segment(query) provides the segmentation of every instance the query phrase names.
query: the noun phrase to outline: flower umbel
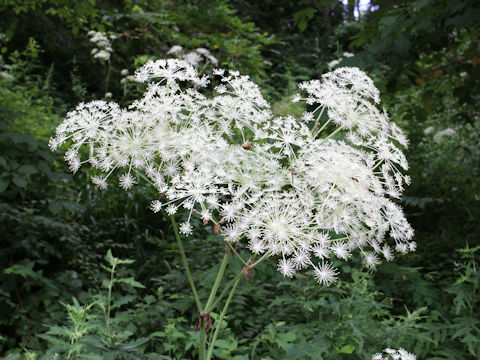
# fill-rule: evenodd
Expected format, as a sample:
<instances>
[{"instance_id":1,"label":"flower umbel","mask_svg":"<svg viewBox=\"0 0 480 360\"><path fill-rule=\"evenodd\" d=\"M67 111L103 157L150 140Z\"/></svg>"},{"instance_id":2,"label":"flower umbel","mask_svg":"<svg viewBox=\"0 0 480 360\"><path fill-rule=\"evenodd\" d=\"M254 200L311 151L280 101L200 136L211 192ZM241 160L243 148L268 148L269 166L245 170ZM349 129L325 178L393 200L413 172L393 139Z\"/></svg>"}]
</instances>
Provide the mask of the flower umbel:
<instances>
[{"instance_id":1,"label":"flower umbel","mask_svg":"<svg viewBox=\"0 0 480 360\"><path fill-rule=\"evenodd\" d=\"M182 210L188 214L187 221L180 225L180 232L187 236L193 233L191 218L197 216L205 223L220 217L225 240L231 243L242 243L255 254L279 256L278 269L283 275L291 277L298 271L310 268L320 284L327 285L335 280L338 273L329 259L347 260L360 253L366 266L373 267L382 259L392 260L394 251L405 252L414 250L413 231L404 216L402 209L391 199L400 197L409 178L403 173L409 166L398 144L406 146L407 140L401 131L378 106L380 102L379 92L369 77L358 68L339 68L317 80L303 83L299 86L307 95L296 94L295 101L304 101L316 109L306 112L299 121L292 116L273 117L268 103L262 96L258 86L245 76L235 71L214 70L220 85L215 87L216 95L207 97L199 90L211 81L200 76L192 65L185 60L170 59L149 62L135 73L137 81L150 82L145 94L127 109L121 109L116 103L101 101L80 104L57 129L56 136L49 141L52 151L69 142L65 158L74 172L87 163L98 172L91 180L102 189L107 187L110 177L118 175L121 186L127 191L145 176L162 195L151 203L151 211L158 212L163 208L170 216ZM89 151L81 152L80 147L86 147ZM216 232L220 232L220 225L216 223ZM206 56L206 49L199 52Z\"/></svg>"}]
</instances>

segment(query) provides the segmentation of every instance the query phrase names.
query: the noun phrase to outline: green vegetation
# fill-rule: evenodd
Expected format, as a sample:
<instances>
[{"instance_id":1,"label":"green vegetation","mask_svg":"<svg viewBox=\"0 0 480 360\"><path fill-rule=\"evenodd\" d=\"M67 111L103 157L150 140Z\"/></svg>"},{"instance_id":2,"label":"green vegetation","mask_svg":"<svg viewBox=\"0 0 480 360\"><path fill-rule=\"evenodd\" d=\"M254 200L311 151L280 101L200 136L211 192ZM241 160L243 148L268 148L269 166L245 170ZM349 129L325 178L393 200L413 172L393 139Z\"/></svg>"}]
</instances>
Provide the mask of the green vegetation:
<instances>
[{"instance_id":1,"label":"green vegetation","mask_svg":"<svg viewBox=\"0 0 480 360\"><path fill-rule=\"evenodd\" d=\"M341 276L337 284L323 288L310 277L284 278L268 260L256 267L250 280L241 277L227 315L220 323L221 331L213 354L215 359L365 359L387 347L407 349L421 359L476 359L480 357L480 312L479 308L480 214L480 6L477 1L378 0L358 18L353 14L358 1L306 0L299 1L189 0L88 0L6 0L0 3L0 218L0 355L5 359L196 359L200 333L194 330L198 315L178 250L174 232L167 215L150 211L150 201L158 196L145 183L125 191L113 185L103 192L94 187L85 171L70 176L61 153L48 150L47 141L63 118L78 102L111 98L125 107L145 89L127 77L148 60L181 55L205 47L221 66L248 74L263 87L277 114L302 113L301 105L285 102L296 90L297 83L326 73L332 60L341 59L338 66L358 66L373 78L391 118L406 132L410 143L407 153L412 183L400 201L416 233L417 250L369 271L360 261L340 264ZM202 231L183 243L200 299L207 299L225 249L212 226L201 227ZM92 29L110 35L112 51L108 59L92 57L94 46L88 34ZM231 258L219 292L242 270L243 263ZM199 73L210 74L216 65L206 60L199 62ZM222 307L213 303L213 318L221 317ZM166 55L175 44L183 48L177 55Z\"/></svg>"}]
</instances>

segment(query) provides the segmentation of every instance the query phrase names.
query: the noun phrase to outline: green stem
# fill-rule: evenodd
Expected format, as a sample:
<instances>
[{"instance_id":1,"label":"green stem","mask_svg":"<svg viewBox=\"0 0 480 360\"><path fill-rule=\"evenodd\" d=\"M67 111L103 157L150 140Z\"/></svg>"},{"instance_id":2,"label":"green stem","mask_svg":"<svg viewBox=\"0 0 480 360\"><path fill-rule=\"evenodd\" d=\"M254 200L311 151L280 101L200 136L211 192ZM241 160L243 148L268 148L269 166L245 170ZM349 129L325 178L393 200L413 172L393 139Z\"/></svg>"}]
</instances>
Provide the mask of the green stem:
<instances>
[{"instance_id":1,"label":"green stem","mask_svg":"<svg viewBox=\"0 0 480 360\"><path fill-rule=\"evenodd\" d=\"M155 188L156 188L156 185L149 179L143 174L137 170L135 169L132 170L139 176L146 181Z\"/></svg>"},{"instance_id":2,"label":"green stem","mask_svg":"<svg viewBox=\"0 0 480 360\"><path fill-rule=\"evenodd\" d=\"M330 119L328 120L324 123L324 124L318 131L315 135L315 138L320 134L331 121L331 119Z\"/></svg>"},{"instance_id":3,"label":"green stem","mask_svg":"<svg viewBox=\"0 0 480 360\"><path fill-rule=\"evenodd\" d=\"M257 266L262 262L272 256L272 253L266 252L268 253L266 253L257 261L252 265L251 264L250 268L253 268Z\"/></svg>"},{"instance_id":4,"label":"green stem","mask_svg":"<svg viewBox=\"0 0 480 360\"><path fill-rule=\"evenodd\" d=\"M226 242L230 249L238 258L245 266L249 267L248 263L242 258L232 245L229 241L226 241Z\"/></svg>"},{"instance_id":5,"label":"green stem","mask_svg":"<svg viewBox=\"0 0 480 360\"><path fill-rule=\"evenodd\" d=\"M330 196L332 192L336 185L336 180L337 182L338 176L335 180L335 181L331 187L328 193L326 198L323 203L319 211L321 213L326 205L326 203Z\"/></svg>"},{"instance_id":6,"label":"green stem","mask_svg":"<svg viewBox=\"0 0 480 360\"><path fill-rule=\"evenodd\" d=\"M239 259L245 266L249 266L246 262L239 254L232 245L229 241L225 241L231 250ZM212 219L211 219L214 224L220 225L218 221L216 220L214 216L212 216ZM223 231L221 227L220 230L221 234L225 236ZM238 240L238 241L242 239L243 237Z\"/></svg>"},{"instance_id":7,"label":"green stem","mask_svg":"<svg viewBox=\"0 0 480 360\"><path fill-rule=\"evenodd\" d=\"M320 226L322 225L329 220L341 210L345 207L345 204L340 205L328 218L327 218L320 224L318 225Z\"/></svg>"},{"instance_id":8,"label":"green stem","mask_svg":"<svg viewBox=\"0 0 480 360\"><path fill-rule=\"evenodd\" d=\"M220 284L222 280L225 269L228 262L229 257L229 253L225 251L220 267L218 274L212 289L209 297L205 306L204 311L207 315L210 312L213 301L218 290Z\"/></svg>"},{"instance_id":9,"label":"green stem","mask_svg":"<svg viewBox=\"0 0 480 360\"><path fill-rule=\"evenodd\" d=\"M382 159L380 160L376 163L372 169L372 171L376 169L377 167L381 165L384 160Z\"/></svg>"},{"instance_id":10,"label":"green stem","mask_svg":"<svg viewBox=\"0 0 480 360\"><path fill-rule=\"evenodd\" d=\"M228 309L230 303L232 299L237 286L240 280L240 277L238 277L234 284L232 288L222 311L217 321L216 322L214 334L208 350L207 357L206 359L209 360L211 359L213 353L215 342L217 338L220 328L221 323Z\"/></svg>"},{"instance_id":11,"label":"green stem","mask_svg":"<svg viewBox=\"0 0 480 360\"><path fill-rule=\"evenodd\" d=\"M226 285L211 307L211 311L213 311L221 300L222 300L225 295L229 289L232 284L239 278L243 275L243 271L242 271L238 274Z\"/></svg>"},{"instance_id":12,"label":"green stem","mask_svg":"<svg viewBox=\"0 0 480 360\"><path fill-rule=\"evenodd\" d=\"M218 304L223 298L230 287L237 279L244 275L242 269L234 278L227 283L222 291L212 306L211 305L210 312L214 310ZM251 265L248 265L248 263L245 263L247 267L253 268L271 256L272 255L267 253L263 256L258 261Z\"/></svg>"},{"instance_id":13,"label":"green stem","mask_svg":"<svg viewBox=\"0 0 480 360\"><path fill-rule=\"evenodd\" d=\"M178 230L178 227L176 223L175 219L173 215L172 216L171 214L170 219L172 223L179 250L181 255L182 261L184 265L189 282L192 290L197 307L198 311L201 312L203 311L201 303L195 286L193 280L189 267L186 257L182 242L181 241Z\"/></svg>"},{"instance_id":14,"label":"green stem","mask_svg":"<svg viewBox=\"0 0 480 360\"><path fill-rule=\"evenodd\" d=\"M111 276L108 288L107 305L106 323L109 336L109 341L111 342L112 341L111 330L110 322L111 304L111 297L112 289L114 281L114 276L116 265L116 260L115 258L111 271Z\"/></svg>"},{"instance_id":15,"label":"green stem","mask_svg":"<svg viewBox=\"0 0 480 360\"><path fill-rule=\"evenodd\" d=\"M325 138L323 140L321 143L322 144L327 140L334 136L337 133L343 129L343 126L341 126L338 128L333 132Z\"/></svg>"},{"instance_id":16,"label":"green stem","mask_svg":"<svg viewBox=\"0 0 480 360\"><path fill-rule=\"evenodd\" d=\"M316 137L323 131L326 126L330 123L331 119L328 119L317 132L318 133L314 134L314 137ZM315 125L316 125L318 124L318 122L323 114L324 110L325 110L325 106L323 106L318 116L315 121ZM316 127L314 125L314 130L315 128Z\"/></svg>"},{"instance_id":17,"label":"green stem","mask_svg":"<svg viewBox=\"0 0 480 360\"><path fill-rule=\"evenodd\" d=\"M209 316L209 312L211 311L212 304L219 287L222 280L229 257L229 253L225 252L221 263L220 268L213 286L203 312L204 315ZM201 329L200 338L200 345L199 360L205 360L206 333L206 321L203 321Z\"/></svg>"},{"instance_id":18,"label":"green stem","mask_svg":"<svg viewBox=\"0 0 480 360\"><path fill-rule=\"evenodd\" d=\"M213 310L224 296L227 291L233 282L233 285L228 298L220 316L215 322L215 328L213 336L209 342L210 343L208 352L207 356L207 360L211 359L214 347L214 344L218 335L221 323L225 315L234 293L239 282L243 274L243 270L233 278L225 287L213 305L208 308L210 312ZM251 265L246 264L251 268L253 268L258 265L266 259L267 259L273 254L265 253L258 261ZM206 338L202 338L203 334L201 334L201 341L201 348L203 347L206 341ZM206 307L207 310L208 303Z\"/></svg>"},{"instance_id":19,"label":"green stem","mask_svg":"<svg viewBox=\"0 0 480 360\"><path fill-rule=\"evenodd\" d=\"M207 322L203 321L200 331L200 343L199 356L199 360L205 360L205 353L206 335L206 323Z\"/></svg>"}]
</instances>

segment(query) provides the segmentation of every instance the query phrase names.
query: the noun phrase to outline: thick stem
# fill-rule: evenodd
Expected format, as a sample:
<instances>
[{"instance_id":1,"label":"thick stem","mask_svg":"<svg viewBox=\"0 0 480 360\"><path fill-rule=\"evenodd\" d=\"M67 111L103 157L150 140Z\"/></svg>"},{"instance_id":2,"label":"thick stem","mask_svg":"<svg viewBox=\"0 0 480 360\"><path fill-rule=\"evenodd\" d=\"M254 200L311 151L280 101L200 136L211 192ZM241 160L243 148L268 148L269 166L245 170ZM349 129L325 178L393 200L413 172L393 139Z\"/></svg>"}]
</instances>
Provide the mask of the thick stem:
<instances>
[{"instance_id":1,"label":"thick stem","mask_svg":"<svg viewBox=\"0 0 480 360\"><path fill-rule=\"evenodd\" d=\"M213 337L210 343L206 359L209 360L211 359L213 353L215 342L217 338L220 328L221 323L228 309L230 303L232 299L237 286L241 278L239 276L234 283L223 309L218 319L217 319L214 332Z\"/></svg>"},{"instance_id":2,"label":"thick stem","mask_svg":"<svg viewBox=\"0 0 480 360\"><path fill-rule=\"evenodd\" d=\"M201 326L200 333L200 341L199 356L199 360L205 360L205 354L206 336L206 322L204 321Z\"/></svg>"},{"instance_id":3,"label":"thick stem","mask_svg":"<svg viewBox=\"0 0 480 360\"><path fill-rule=\"evenodd\" d=\"M178 246L181 256L186 272L194 297L197 306L198 312L202 312L203 311L201 303L195 286L193 280L189 267L186 257L182 242L181 241L179 234L177 225L174 216L170 216L170 217L174 230L174 231Z\"/></svg>"}]
</instances>

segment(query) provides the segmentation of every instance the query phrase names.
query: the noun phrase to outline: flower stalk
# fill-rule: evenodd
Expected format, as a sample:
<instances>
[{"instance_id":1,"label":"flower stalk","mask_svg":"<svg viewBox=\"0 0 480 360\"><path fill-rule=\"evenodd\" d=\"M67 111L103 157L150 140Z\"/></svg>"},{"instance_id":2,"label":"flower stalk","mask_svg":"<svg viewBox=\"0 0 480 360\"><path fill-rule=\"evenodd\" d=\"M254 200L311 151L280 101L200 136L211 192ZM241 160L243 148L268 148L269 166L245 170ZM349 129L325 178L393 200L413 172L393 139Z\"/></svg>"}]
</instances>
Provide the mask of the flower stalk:
<instances>
[{"instance_id":1,"label":"flower stalk","mask_svg":"<svg viewBox=\"0 0 480 360\"><path fill-rule=\"evenodd\" d=\"M174 216L170 216L171 223L172 223L179 250L183 264L184 265L186 274L191 287L195 302L197 306L198 312L203 312L203 308L196 289L190 270L188 263L183 246L179 233L178 228Z\"/></svg>"}]
</instances>

